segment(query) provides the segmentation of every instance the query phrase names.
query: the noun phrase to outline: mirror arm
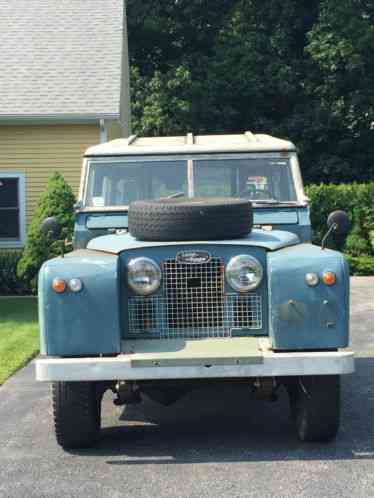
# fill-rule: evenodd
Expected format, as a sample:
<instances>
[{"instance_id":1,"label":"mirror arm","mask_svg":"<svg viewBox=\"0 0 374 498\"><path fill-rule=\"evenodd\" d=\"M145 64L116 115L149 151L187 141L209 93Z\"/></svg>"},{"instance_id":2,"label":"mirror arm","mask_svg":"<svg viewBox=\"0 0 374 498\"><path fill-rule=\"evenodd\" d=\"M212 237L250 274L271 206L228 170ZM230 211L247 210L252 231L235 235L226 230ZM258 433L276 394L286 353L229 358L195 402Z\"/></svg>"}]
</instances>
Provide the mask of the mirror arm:
<instances>
[{"instance_id":1,"label":"mirror arm","mask_svg":"<svg viewBox=\"0 0 374 498\"><path fill-rule=\"evenodd\" d=\"M337 226L338 226L337 223L333 223L330 227L325 235L322 240L321 244L321 248L323 251L326 247L327 241L332 232L336 230Z\"/></svg>"}]
</instances>

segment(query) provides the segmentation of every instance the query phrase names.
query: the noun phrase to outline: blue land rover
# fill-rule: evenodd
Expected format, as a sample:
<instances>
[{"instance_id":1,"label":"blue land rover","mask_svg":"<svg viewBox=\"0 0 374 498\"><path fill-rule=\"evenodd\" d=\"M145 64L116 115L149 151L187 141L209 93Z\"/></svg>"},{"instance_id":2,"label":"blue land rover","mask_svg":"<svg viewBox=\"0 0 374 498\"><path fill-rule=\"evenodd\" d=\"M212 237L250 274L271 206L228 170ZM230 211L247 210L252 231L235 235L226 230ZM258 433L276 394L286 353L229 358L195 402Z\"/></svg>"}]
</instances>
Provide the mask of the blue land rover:
<instances>
[{"instance_id":1,"label":"blue land rover","mask_svg":"<svg viewBox=\"0 0 374 498\"><path fill-rule=\"evenodd\" d=\"M38 381L52 382L53 409L57 441L64 449L93 445L100 435L100 410L103 393L108 389L114 391L116 404L139 402L144 394L162 403L170 404L187 391L208 382L246 382L259 396L273 399L280 385L287 389L298 436L303 441L327 441L338 432L340 405L340 375L354 372L353 353L347 350L349 335L349 270L342 254L326 247L326 237L321 246L312 245L308 199L304 194L296 150L292 142L247 132L241 135L138 138L120 139L89 148L85 153L74 235L74 251L46 262L39 274L39 297L41 356L35 364ZM342 212L334 212L328 219L328 235L341 242L348 231L347 216ZM57 238L57 220L47 218L42 230Z\"/></svg>"}]
</instances>

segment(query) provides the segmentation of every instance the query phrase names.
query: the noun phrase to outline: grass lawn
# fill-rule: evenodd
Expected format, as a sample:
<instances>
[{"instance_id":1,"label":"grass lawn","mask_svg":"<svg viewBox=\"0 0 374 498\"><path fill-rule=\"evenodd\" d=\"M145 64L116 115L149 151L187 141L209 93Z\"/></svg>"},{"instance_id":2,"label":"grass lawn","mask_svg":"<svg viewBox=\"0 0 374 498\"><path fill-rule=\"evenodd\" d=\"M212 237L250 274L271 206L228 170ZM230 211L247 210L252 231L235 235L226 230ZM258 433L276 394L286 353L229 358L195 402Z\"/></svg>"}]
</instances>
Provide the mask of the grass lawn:
<instances>
[{"instance_id":1,"label":"grass lawn","mask_svg":"<svg viewBox=\"0 0 374 498\"><path fill-rule=\"evenodd\" d=\"M36 355L39 349L39 339L37 315L37 298L0 298L0 386L10 376Z\"/></svg>"}]
</instances>

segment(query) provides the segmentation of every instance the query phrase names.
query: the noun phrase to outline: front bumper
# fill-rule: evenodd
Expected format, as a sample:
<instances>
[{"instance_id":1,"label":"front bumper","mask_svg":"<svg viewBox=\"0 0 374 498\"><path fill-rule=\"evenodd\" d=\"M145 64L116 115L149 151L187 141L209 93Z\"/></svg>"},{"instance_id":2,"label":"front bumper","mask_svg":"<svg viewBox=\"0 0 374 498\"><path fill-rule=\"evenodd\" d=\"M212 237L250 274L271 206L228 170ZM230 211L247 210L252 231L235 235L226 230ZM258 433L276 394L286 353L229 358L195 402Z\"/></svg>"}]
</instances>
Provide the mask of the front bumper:
<instances>
[{"instance_id":1,"label":"front bumper","mask_svg":"<svg viewBox=\"0 0 374 498\"><path fill-rule=\"evenodd\" d=\"M41 381L70 381L151 380L232 378L275 377L315 375L333 375L348 374L354 372L354 354L350 351L322 352L284 352L276 353L271 350L268 339L260 339L250 338L214 339L197 340L143 341L137 340L127 344L125 352L115 357L75 358L41 358L36 360L36 380Z\"/></svg>"}]
</instances>

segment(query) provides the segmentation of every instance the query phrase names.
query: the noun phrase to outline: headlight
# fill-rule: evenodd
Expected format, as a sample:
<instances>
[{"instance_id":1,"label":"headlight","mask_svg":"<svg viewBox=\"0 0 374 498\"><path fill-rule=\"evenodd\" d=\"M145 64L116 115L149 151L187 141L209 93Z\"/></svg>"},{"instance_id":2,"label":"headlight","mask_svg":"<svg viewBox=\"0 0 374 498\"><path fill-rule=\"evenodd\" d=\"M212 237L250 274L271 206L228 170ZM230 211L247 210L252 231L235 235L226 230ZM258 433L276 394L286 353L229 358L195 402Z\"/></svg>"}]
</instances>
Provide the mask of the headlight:
<instances>
[{"instance_id":1,"label":"headlight","mask_svg":"<svg viewBox=\"0 0 374 498\"><path fill-rule=\"evenodd\" d=\"M130 260L127 266L127 279L129 287L138 294L147 295L154 293L159 288L161 281L161 271L156 262L151 259L143 257Z\"/></svg>"},{"instance_id":2,"label":"headlight","mask_svg":"<svg viewBox=\"0 0 374 498\"><path fill-rule=\"evenodd\" d=\"M232 258L229 262L226 269L226 278L230 286L235 290L239 292L247 292L253 290L258 287L261 282L263 275L263 268L260 262L254 257L247 255L240 255Z\"/></svg>"}]
</instances>

